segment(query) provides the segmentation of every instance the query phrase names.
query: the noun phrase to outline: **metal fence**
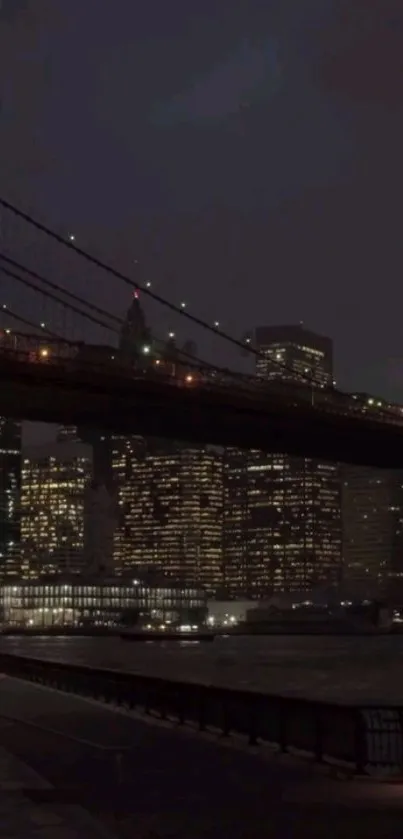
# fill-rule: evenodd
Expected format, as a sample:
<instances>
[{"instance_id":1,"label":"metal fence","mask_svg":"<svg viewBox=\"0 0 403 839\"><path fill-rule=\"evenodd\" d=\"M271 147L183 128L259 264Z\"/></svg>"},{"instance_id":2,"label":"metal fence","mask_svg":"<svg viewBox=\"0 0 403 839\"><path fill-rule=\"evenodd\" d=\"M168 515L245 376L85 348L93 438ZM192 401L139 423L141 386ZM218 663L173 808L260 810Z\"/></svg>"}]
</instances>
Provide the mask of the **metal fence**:
<instances>
[{"instance_id":1,"label":"metal fence","mask_svg":"<svg viewBox=\"0 0 403 839\"><path fill-rule=\"evenodd\" d=\"M160 719L171 720L180 725L192 724L202 731L213 730L228 738L232 733L244 736L250 745L266 742L277 745L282 752L297 750L310 755L318 762L329 762L343 764L356 774L385 775L401 775L403 766L403 713L402 708L340 705L197 684L111 670L97 669L79 665L4 654L0 654L0 668L7 674L78 695L85 696L155 715Z\"/></svg>"}]
</instances>

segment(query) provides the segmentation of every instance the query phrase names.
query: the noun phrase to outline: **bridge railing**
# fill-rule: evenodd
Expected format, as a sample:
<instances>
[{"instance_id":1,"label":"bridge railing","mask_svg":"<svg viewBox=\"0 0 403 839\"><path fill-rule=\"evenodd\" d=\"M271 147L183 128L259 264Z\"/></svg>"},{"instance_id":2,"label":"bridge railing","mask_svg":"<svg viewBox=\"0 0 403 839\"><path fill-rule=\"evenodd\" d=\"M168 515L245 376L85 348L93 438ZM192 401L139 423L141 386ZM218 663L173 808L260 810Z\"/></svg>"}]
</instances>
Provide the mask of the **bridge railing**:
<instances>
[{"instance_id":1,"label":"bridge railing","mask_svg":"<svg viewBox=\"0 0 403 839\"><path fill-rule=\"evenodd\" d=\"M43 660L0 653L0 669L9 675L75 694L134 709L180 725L191 725L201 731L211 731L226 737L238 735L251 745L267 743L277 747L282 752L300 752L310 756L316 761L338 764L354 774L385 775L401 775L403 767L403 714L401 708L342 705L199 684L48 660Z\"/></svg>"}]
</instances>

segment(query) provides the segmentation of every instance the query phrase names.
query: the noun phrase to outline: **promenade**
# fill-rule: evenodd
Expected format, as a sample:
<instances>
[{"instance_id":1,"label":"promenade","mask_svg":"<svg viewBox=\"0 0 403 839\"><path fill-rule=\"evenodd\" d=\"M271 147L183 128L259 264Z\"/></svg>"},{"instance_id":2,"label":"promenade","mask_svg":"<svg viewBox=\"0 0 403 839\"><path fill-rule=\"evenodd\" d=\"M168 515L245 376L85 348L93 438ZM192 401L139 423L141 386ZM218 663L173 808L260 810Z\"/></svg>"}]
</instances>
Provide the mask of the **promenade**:
<instances>
[{"instance_id":1,"label":"promenade","mask_svg":"<svg viewBox=\"0 0 403 839\"><path fill-rule=\"evenodd\" d=\"M0 745L7 753L30 767L42 781L34 786L28 777L20 793L50 819L89 813L112 836L130 839L161 837L224 839L245 839L326 837L332 839L350 834L367 839L402 839L403 789L399 784L384 784L368 781L333 779L327 770L312 766L309 762L278 756L266 748L250 749L233 737L226 741L159 722L104 707L100 704L3 676L0 680ZM48 839L83 837L93 839L95 826L62 828L61 823L48 827ZM8 827L0 836L22 839L22 834L11 830L11 816ZM13 796L8 796L10 810L13 806ZM21 809L16 801L15 811L19 816Z\"/></svg>"},{"instance_id":2,"label":"promenade","mask_svg":"<svg viewBox=\"0 0 403 839\"><path fill-rule=\"evenodd\" d=\"M72 804L47 804L46 799L52 788L48 782L30 767L0 746L0 836L9 839L78 839L82 837L89 839L113 839L113 835L108 831L83 808Z\"/></svg>"}]
</instances>

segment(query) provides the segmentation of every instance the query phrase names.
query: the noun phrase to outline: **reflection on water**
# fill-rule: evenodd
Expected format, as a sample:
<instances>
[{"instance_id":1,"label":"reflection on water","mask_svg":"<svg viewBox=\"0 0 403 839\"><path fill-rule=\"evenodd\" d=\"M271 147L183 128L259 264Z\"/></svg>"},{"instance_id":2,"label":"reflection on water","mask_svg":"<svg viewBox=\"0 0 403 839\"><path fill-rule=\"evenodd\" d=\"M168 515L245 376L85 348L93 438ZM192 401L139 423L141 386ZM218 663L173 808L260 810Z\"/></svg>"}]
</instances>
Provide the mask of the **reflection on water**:
<instances>
[{"instance_id":1,"label":"reflection on water","mask_svg":"<svg viewBox=\"0 0 403 839\"><path fill-rule=\"evenodd\" d=\"M171 642L128 643L116 638L37 638L5 637L1 639L1 649L5 652L79 663L100 667L143 673L163 677L262 691L272 693L303 696L345 702L377 702L403 704L403 636L353 637L310 636L298 637L265 636L267 637L217 638L213 643Z\"/></svg>"}]
</instances>

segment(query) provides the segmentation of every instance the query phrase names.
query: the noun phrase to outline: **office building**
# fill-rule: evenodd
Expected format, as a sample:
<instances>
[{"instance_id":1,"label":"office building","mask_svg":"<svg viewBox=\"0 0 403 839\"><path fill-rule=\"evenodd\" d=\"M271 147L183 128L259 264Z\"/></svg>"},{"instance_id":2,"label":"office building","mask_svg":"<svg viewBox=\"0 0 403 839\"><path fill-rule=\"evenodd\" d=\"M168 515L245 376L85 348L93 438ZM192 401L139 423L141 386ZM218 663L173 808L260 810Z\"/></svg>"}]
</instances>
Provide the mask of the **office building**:
<instances>
[{"instance_id":1,"label":"office building","mask_svg":"<svg viewBox=\"0 0 403 839\"><path fill-rule=\"evenodd\" d=\"M190 623L204 624L207 614L207 599L204 591L196 587L186 588L173 581L161 577L157 580L105 577L97 579L87 576L61 575L57 580L53 577L42 577L40 581L16 579L0 586L0 612L4 626L48 630L109 626L139 625L159 628L162 622L173 624Z\"/></svg>"},{"instance_id":2,"label":"office building","mask_svg":"<svg viewBox=\"0 0 403 839\"><path fill-rule=\"evenodd\" d=\"M254 450L246 453L236 449L227 449L224 466L224 565L225 589L230 596L260 598L277 591L309 590L319 585L339 582L341 570L340 474L338 466L285 454L272 454ZM263 327L256 330L256 342L261 355L257 360L257 373L267 379L299 383L301 374L310 382L322 387L332 382L332 341L299 326Z\"/></svg>"},{"instance_id":3,"label":"office building","mask_svg":"<svg viewBox=\"0 0 403 839\"><path fill-rule=\"evenodd\" d=\"M343 579L348 596L355 599L382 597L398 601L399 605L403 604L403 471L349 466L342 466L343 571Z\"/></svg>"},{"instance_id":4,"label":"office building","mask_svg":"<svg viewBox=\"0 0 403 839\"><path fill-rule=\"evenodd\" d=\"M84 551L84 513L85 491L92 478L92 449L82 443L58 443L27 448L23 453L21 489L21 577L36 578L43 575L66 573L79 573L85 568L86 562Z\"/></svg>"},{"instance_id":5,"label":"office building","mask_svg":"<svg viewBox=\"0 0 403 839\"><path fill-rule=\"evenodd\" d=\"M0 418L0 580L4 580L11 574L18 573L20 558L20 495L21 473L21 423L10 419Z\"/></svg>"},{"instance_id":6,"label":"office building","mask_svg":"<svg viewBox=\"0 0 403 839\"><path fill-rule=\"evenodd\" d=\"M210 593L215 593L222 583L222 454L214 449L192 448L166 442L145 441L141 438L114 438L112 464L118 500L118 525L115 532L115 570L124 571L145 568L161 571L168 576L182 580L185 585L201 585Z\"/></svg>"},{"instance_id":7,"label":"office building","mask_svg":"<svg viewBox=\"0 0 403 839\"><path fill-rule=\"evenodd\" d=\"M333 347L331 339L317 334L305 328L301 325L287 325L283 326L257 327L256 332L256 346L260 353L256 361L256 371L259 376L268 380L277 380L293 382L302 384L311 382L321 386L331 385L333 378Z\"/></svg>"}]
</instances>

